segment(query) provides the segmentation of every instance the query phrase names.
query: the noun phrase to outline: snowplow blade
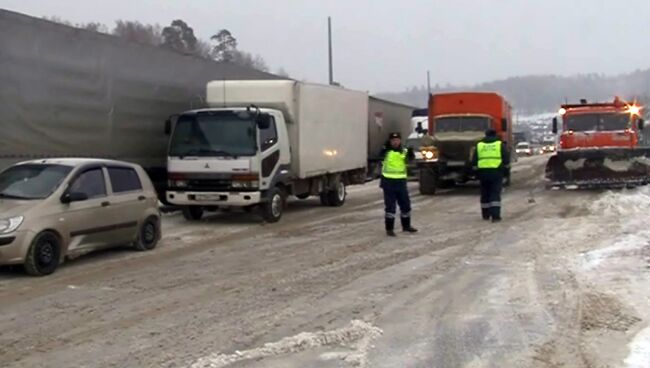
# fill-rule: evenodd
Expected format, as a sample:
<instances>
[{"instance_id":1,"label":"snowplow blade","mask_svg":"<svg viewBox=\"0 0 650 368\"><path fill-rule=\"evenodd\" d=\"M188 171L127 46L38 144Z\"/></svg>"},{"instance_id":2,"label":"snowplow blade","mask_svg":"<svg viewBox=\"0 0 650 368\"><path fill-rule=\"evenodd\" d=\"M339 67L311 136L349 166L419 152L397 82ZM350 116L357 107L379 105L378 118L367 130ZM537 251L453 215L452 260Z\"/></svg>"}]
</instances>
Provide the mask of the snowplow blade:
<instances>
[{"instance_id":1,"label":"snowplow blade","mask_svg":"<svg viewBox=\"0 0 650 368\"><path fill-rule=\"evenodd\" d=\"M546 167L547 186L556 187L601 188L630 187L647 184L650 180L650 148L613 148L609 149L583 149L559 152L550 158Z\"/></svg>"}]
</instances>

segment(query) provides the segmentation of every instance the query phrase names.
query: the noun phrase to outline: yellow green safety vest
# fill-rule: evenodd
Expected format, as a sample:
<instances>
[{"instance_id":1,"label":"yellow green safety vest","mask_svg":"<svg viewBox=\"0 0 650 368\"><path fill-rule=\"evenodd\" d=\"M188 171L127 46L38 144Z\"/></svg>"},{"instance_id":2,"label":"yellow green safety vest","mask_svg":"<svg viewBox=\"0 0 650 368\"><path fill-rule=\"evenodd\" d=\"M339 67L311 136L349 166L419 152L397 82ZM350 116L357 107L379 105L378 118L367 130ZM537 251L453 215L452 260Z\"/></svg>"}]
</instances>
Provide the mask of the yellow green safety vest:
<instances>
[{"instance_id":1,"label":"yellow green safety vest","mask_svg":"<svg viewBox=\"0 0 650 368\"><path fill-rule=\"evenodd\" d=\"M502 142L497 140L497 141L491 143L479 142L477 146L478 162L478 169L496 169L500 167L502 163L502 155L501 148Z\"/></svg>"},{"instance_id":2,"label":"yellow green safety vest","mask_svg":"<svg viewBox=\"0 0 650 368\"><path fill-rule=\"evenodd\" d=\"M388 151L385 156L383 163L382 172L383 177L390 179L408 179L407 170L407 154L408 152L405 148L402 152L398 152L393 150Z\"/></svg>"}]
</instances>

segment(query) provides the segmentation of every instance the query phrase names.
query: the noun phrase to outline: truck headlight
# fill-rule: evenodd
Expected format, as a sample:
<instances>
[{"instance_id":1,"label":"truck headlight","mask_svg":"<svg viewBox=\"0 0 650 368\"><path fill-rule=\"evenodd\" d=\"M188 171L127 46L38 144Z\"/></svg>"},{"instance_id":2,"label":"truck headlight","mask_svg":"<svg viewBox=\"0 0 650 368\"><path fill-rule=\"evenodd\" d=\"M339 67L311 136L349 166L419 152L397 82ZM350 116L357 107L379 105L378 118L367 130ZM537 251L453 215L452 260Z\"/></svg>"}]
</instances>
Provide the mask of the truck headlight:
<instances>
[{"instance_id":1,"label":"truck headlight","mask_svg":"<svg viewBox=\"0 0 650 368\"><path fill-rule=\"evenodd\" d=\"M231 183L232 188L237 189L248 189L257 188L258 186L258 181L232 181L232 185Z\"/></svg>"},{"instance_id":2,"label":"truck headlight","mask_svg":"<svg viewBox=\"0 0 650 368\"><path fill-rule=\"evenodd\" d=\"M24 218L23 216L17 216L10 218L0 219L0 234L8 234L13 232L17 230L23 222Z\"/></svg>"},{"instance_id":3,"label":"truck headlight","mask_svg":"<svg viewBox=\"0 0 650 368\"><path fill-rule=\"evenodd\" d=\"M438 159L438 152L436 148L429 147L427 148L423 148L421 152L425 160L429 161L433 161Z\"/></svg>"},{"instance_id":4,"label":"truck headlight","mask_svg":"<svg viewBox=\"0 0 650 368\"><path fill-rule=\"evenodd\" d=\"M181 188L185 188L188 186L188 182L185 180L170 180L170 184L169 182L170 187Z\"/></svg>"}]
</instances>

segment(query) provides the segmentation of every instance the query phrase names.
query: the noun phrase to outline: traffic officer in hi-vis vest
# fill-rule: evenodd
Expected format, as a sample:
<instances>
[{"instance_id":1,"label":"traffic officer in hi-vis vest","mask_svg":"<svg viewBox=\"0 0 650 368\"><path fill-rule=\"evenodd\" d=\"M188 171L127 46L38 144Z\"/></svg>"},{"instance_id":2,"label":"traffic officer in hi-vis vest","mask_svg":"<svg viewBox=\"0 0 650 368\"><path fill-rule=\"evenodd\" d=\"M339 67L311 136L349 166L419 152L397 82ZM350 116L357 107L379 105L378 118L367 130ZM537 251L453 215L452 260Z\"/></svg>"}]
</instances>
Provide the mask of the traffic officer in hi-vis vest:
<instances>
[{"instance_id":1,"label":"traffic officer in hi-vis vest","mask_svg":"<svg viewBox=\"0 0 650 368\"><path fill-rule=\"evenodd\" d=\"M398 204L400 209L400 216L403 232L414 233L418 230L411 226L411 208L407 184L407 161L414 159L414 154L412 149L403 147L401 143L401 137L399 133L391 133L388 140L382 150L381 155L383 159L381 185L384 194L385 212L385 228L388 236L396 236L394 229L396 214L396 204Z\"/></svg>"},{"instance_id":2,"label":"traffic officer in hi-vis vest","mask_svg":"<svg viewBox=\"0 0 650 368\"><path fill-rule=\"evenodd\" d=\"M494 129L488 129L485 134L485 138L477 144L473 158L473 167L478 171L478 177L480 181L481 195L480 199L483 219L495 222L501 221L501 195L504 176L504 172L509 166L509 156L506 145L499 138Z\"/></svg>"}]
</instances>

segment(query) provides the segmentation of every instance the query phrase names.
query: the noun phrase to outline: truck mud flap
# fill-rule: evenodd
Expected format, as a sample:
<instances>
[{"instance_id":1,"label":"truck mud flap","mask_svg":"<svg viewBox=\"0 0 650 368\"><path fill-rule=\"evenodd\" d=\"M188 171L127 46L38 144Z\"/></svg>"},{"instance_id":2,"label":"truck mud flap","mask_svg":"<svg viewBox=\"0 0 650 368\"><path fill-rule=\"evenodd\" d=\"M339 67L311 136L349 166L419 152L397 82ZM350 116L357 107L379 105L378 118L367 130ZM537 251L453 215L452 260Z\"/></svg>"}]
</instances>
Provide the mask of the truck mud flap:
<instances>
[{"instance_id":1,"label":"truck mud flap","mask_svg":"<svg viewBox=\"0 0 650 368\"><path fill-rule=\"evenodd\" d=\"M647 184L650 179L650 148L636 148L632 149L620 148L612 148L610 149L597 149L562 151L550 157L546 167L547 187L607 188L612 187L627 187Z\"/></svg>"}]
</instances>

